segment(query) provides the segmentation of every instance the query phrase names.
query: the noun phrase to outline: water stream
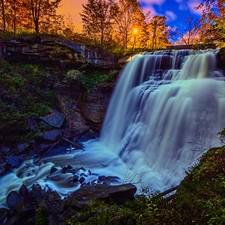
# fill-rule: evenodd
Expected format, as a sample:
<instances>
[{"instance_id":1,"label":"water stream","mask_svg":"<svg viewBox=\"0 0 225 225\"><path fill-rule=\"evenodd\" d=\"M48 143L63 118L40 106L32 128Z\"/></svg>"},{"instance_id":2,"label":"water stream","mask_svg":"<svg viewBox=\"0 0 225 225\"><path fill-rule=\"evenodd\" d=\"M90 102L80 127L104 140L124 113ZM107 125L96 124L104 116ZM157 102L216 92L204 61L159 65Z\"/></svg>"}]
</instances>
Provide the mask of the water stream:
<instances>
[{"instance_id":1,"label":"water stream","mask_svg":"<svg viewBox=\"0 0 225 225\"><path fill-rule=\"evenodd\" d=\"M75 171L61 173L62 168L69 165L76 169L76 176L86 172L85 182L95 183L101 175L119 177L116 182L112 180L112 184L117 183L133 182L139 187L148 187L152 189L162 191L178 184L185 177L185 171L194 164L205 151L212 147L222 145L217 133L225 127L225 86L224 77L216 67L216 51L204 51L196 53L190 50L181 50L179 51L160 51L136 56L125 66L119 79L110 102L101 132L100 138L83 143L85 151L73 151L69 153L45 158L36 163L32 159L26 162L19 168L0 179L0 206L4 206L7 194L13 190L18 190L21 185L25 184L29 187L34 183L38 183L43 187L51 188L59 192L62 196L66 196L71 192L80 187L80 182L68 182ZM58 170L54 173L50 174L52 166Z\"/></svg>"}]
</instances>

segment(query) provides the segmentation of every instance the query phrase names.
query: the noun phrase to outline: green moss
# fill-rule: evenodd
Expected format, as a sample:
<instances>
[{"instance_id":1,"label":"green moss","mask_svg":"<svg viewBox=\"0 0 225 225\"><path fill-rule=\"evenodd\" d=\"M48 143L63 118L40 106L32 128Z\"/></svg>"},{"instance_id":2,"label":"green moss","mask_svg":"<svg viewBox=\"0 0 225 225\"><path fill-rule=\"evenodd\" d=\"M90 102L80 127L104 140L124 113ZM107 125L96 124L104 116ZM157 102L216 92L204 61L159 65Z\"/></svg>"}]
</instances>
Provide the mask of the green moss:
<instances>
[{"instance_id":1,"label":"green moss","mask_svg":"<svg viewBox=\"0 0 225 225\"><path fill-rule=\"evenodd\" d=\"M43 206L41 206L38 211L37 213L35 225L48 225L49 223L49 217L48 219L49 214L45 207Z\"/></svg>"},{"instance_id":2,"label":"green moss","mask_svg":"<svg viewBox=\"0 0 225 225\"><path fill-rule=\"evenodd\" d=\"M115 70L111 70L109 71L95 71L91 73L85 74L83 76L82 83L85 89L89 92L90 92L93 86L99 83L103 83L115 81L113 79L115 74L119 71Z\"/></svg>"}]
</instances>

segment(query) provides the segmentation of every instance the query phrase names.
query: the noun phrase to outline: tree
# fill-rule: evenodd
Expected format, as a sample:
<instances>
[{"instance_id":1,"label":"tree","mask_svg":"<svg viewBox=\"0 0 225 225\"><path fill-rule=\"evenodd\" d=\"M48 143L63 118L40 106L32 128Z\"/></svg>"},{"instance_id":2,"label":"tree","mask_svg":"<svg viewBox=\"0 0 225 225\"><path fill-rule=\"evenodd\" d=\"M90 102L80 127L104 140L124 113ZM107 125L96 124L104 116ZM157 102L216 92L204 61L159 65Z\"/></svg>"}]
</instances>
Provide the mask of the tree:
<instances>
[{"instance_id":1,"label":"tree","mask_svg":"<svg viewBox=\"0 0 225 225\"><path fill-rule=\"evenodd\" d=\"M150 34L151 35L150 40L150 44L152 49L155 49L162 48L170 44L168 40L168 36L169 30L167 25L165 24L166 18L165 16L155 16L150 20L149 24Z\"/></svg>"},{"instance_id":2,"label":"tree","mask_svg":"<svg viewBox=\"0 0 225 225\"><path fill-rule=\"evenodd\" d=\"M198 20L195 20L191 17L189 17L185 19L185 24L187 25L183 27L183 30L179 29L172 30L170 34L170 35L176 38L174 40L176 44L186 45L190 45L199 43L199 31L200 27L199 22Z\"/></svg>"},{"instance_id":3,"label":"tree","mask_svg":"<svg viewBox=\"0 0 225 225\"><path fill-rule=\"evenodd\" d=\"M7 30L6 29L6 25L5 12L5 6L6 8L5 4L5 0L1 0L1 11L2 23L3 31Z\"/></svg>"},{"instance_id":4,"label":"tree","mask_svg":"<svg viewBox=\"0 0 225 225\"><path fill-rule=\"evenodd\" d=\"M199 35L200 37L202 42L207 43L215 43L220 47L224 45L225 39L225 1L223 0L203 0L201 4L197 7L197 9L202 8L203 10L203 14L200 20L201 24L201 28L199 31Z\"/></svg>"},{"instance_id":5,"label":"tree","mask_svg":"<svg viewBox=\"0 0 225 225\"><path fill-rule=\"evenodd\" d=\"M118 42L126 49L134 34L133 33L134 28L136 28L140 30L139 28L141 25L144 20L145 22L145 17L142 9L140 3L136 0L119 0L116 4L116 5L114 9L114 17L115 21L114 26L114 31L115 31L114 35L117 39Z\"/></svg>"},{"instance_id":6,"label":"tree","mask_svg":"<svg viewBox=\"0 0 225 225\"><path fill-rule=\"evenodd\" d=\"M88 0L87 4L83 4L83 10L80 14L83 24L83 29L84 33L88 35L89 37L93 37L96 43L100 43L100 45L103 45L104 41L107 41L110 37L112 29L113 18L112 14L112 10L114 6L114 0Z\"/></svg>"},{"instance_id":7,"label":"tree","mask_svg":"<svg viewBox=\"0 0 225 225\"><path fill-rule=\"evenodd\" d=\"M56 10L58 7L61 1L62 0L26 0L24 3L25 8L26 8L29 14L28 16L29 16L33 24L33 27L37 35L39 35L41 26L45 28L51 25L53 21L57 19Z\"/></svg>"}]
</instances>

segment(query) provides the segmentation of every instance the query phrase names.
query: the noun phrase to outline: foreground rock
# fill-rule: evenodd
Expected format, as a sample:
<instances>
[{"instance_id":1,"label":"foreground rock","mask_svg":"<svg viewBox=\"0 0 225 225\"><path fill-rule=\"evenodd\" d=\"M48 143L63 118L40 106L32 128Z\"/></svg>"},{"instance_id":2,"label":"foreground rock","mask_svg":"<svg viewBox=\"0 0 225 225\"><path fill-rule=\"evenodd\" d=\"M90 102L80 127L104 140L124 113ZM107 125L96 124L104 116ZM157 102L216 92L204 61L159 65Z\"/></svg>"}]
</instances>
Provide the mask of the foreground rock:
<instances>
[{"instance_id":1,"label":"foreground rock","mask_svg":"<svg viewBox=\"0 0 225 225\"><path fill-rule=\"evenodd\" d=\"M62 225L66 224L66 221L72 217L80 214L79 211L84 209L84 207L91 203L94 199L98 199L106 201L111 201L116 203L121 204L128 200L133 200L136 189L135 185L130 184L126 184L115 186L111 186L103 184L100 184L95 186L86 186L82 187L78 190L73 193L67 198L63 200L56 192L49 190L45 191L38 185L33 185L30 192L24 191L22 190L27 190L25 186L21 187L21 191L18 193L14 191L9 194L7 198L9 209L0 208L0 224L14 225L19 224L53 224ZM86 220L91 216L87 211L87 215ZM84 216L80 220L84 221Z\"/></svg>"}]
</instances>

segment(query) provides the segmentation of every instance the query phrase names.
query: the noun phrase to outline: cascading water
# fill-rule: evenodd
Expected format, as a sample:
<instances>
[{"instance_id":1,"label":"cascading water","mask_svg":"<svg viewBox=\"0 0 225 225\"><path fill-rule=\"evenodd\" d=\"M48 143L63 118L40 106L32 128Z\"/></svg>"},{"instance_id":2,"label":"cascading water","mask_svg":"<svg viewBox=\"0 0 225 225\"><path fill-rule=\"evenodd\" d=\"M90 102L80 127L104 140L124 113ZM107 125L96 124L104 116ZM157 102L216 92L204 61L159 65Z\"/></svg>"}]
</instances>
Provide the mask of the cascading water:
<instances>
[{"instance_id":1,"label":"cascading water","mask_svg":"<svg viewBox=\"0 0 225 225\"><path fill-rule=\"evenodd\" d=\"M216 51L203 51L198 53L188 50L178 51L158 51L153 54L137 55L126 65L116 86L111 100L99 139L83 143L85 151L80 153L72 153L45 158L35 164L33 160L25 163L13 172L1 178L0 205L4 205L6 195L11 191L19 188L23 183L30 187L34 182L38 182L43 186L47 185L55 190L63 196L76 189L80 186L68 184L69 175L60 173L49 174L50 168L54 165L57 169L69 164L76 167L83 166L94 172L92 178L99 175L108 175L121 177L121 182L137 182L140 187L148 187L159 190L164 190L178 184L183 178L187 169L196 162L203 152L211 147L221 145L219 138L216 134L225 127L225 84L222 74L216 70Z\"/></svg>"}]
</instances>

